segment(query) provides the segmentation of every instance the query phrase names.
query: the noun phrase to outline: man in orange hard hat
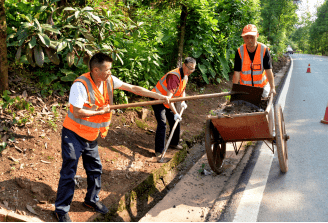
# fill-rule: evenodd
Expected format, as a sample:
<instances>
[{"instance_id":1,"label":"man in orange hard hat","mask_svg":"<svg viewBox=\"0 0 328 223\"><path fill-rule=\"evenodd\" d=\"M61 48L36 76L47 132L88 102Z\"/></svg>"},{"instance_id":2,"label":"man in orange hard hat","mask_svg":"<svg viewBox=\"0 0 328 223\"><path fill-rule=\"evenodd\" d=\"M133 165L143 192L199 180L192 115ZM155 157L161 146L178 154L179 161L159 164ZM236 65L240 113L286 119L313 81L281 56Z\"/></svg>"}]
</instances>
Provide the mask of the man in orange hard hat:
<instances>
[{"instance_id":1,"label":"man in orange hard hat","mask_svg":"<svg viewBox=\"0 0 328 223\"><path fill-rule=\"evenodd\" d=\"M255 25L249 24L243 28L242 35L244 41L243 45L239 47L235 55L233 82L234 84L238 84L263 88L263 92L262 97L268 97L270 93L276 94L274 80L274 76L272 70L272 65L270 53L269 48L265 45L256 41L259 35L258 31Z\"/></svg>"}]
</instances>

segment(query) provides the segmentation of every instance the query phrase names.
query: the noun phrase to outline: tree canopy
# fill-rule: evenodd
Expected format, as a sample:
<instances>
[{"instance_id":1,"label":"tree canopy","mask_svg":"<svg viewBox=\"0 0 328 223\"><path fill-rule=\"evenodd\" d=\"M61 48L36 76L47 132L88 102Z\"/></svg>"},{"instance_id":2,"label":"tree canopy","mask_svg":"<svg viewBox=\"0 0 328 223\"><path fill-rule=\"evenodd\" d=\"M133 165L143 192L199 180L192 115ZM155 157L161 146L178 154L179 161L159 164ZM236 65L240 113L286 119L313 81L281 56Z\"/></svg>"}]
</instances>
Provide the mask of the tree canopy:
<instances>
[{"instance_id":1,"label":"tree canopy","mask_svg":"<svg viewBox=\"0 0 328 223\"><path fill-rule=\"evenodd\" d=\"M100 51L110 54L115 61L113 73L124 81L150 89L154 86L160 77L170 70L181 64L182 59L188 56L194 57L197 61L197 68L192 77L196 78L203 83L219 83L223 80L228 78L233 67L234 53L243 42L240 35L244 26L250 23L257 25L260 32L260 41L270 46L274 60L285 51L289 34L297 20L296 11L297 7L292 0L165 0L158 1L150 0L139 1L135 0L117 1L113 0L77 1L72 3L56 0L6 0L4 6L6 12L7 32L8 61L16 66L23 66L34 71L32 78L38 78L40 82L40 88L46 93L58 92L63 95L68 89L71 83L75 78L88 70L88 61L94 53ZM128 102L125 93L118 91L116 97L121 102Z\"/></svg>"}]
</instances>

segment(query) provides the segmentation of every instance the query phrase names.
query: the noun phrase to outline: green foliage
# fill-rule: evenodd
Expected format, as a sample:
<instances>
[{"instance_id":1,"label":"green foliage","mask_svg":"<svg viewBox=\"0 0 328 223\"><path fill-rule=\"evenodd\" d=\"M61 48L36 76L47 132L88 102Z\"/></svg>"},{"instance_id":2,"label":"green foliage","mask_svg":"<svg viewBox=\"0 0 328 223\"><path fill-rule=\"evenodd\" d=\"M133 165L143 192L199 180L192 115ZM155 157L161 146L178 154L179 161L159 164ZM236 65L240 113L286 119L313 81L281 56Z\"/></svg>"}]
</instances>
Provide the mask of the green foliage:
<instances>
[{"instance_id":1,"label":"green foliage","mask_svg":"<svg viewBox=\"0 0 328 223\"><path fill-rule=\"evenodd\" d=\"M145 1L129 0L125 1L97 0L76 1L66 4L66 7L58 7L58 0L6 0L5 4L7 15L8 31L8 37L7 41L9 61L32 65L33 77L39 80L38 87L42 94L46 96L55 92L61 95L67 92L72 81L82 74L88 71L88 61L95 52L104 52L112 56L115 62L112 70L113 74L125 82L151 89L165 73L176 67L178 47L181 30L181 10L183 4L187 9L187 16L184 41L183 57L191 56L197 59L197 70L192 74L205 83L219 83L224 79L228 79L233 67L235 50L243 43L240 33L243 27L249 23L257 24L260 29L260 41L272 45L272 53L279 54L285 47L288 36L287 32L295 22L295 8L290 0L267 1L261 0L169 0L161 1L149 0ZM114 94L115 103L127 103L129 94L122 91L116 90Z\"/></svg>"},{"instance_id":2,"label":"green foliage","mask_svg":"<svg viewBox=\"0 0 328 223\"><path fill-rule=\"evenodd\" d=\"M187 26L188 34L185 39L185 53L197 59L200 74L205 82L209 83L211 80L220 83L222 79L229 79L229 74L233 65L234 52L242 43L242 39L240 35L243 26L256 20L256 14L257 4L253 1L231 0L223 0L217 1L213 0L203 1L194 0L189 6L193 8L188 12Z\"/></svg>"},{"instance_id":3,"label":"green foliage","mask_svg":"<svg viewBox=\"0 0 328 223\"><path fill-rule=\"evenodd\" d=\"M288 38L291 34L295 24L297 23L297 16L296 11L297 7L292 0L261 0L261 20L258 27L260 31L260 36L262 35L261 41L269 46L271 51L271 54L274 60L286 52Z\"/></svg>"},{"instance_id":4,"label":"green foliage","mask_svg":"<svg viewBox=\"0 0 328 223\"><path fill-rule=\"evenodd\" d=\"M315 21L311 21L311 16L309 13L303 16L302 20L299 25L300 26L293 34L291 38L296 44L298 49L305 53L317 54L322 55L328 55L328 46L327 42L328 38L327 32L328 30L327 26L328 22L327 12L328 8L328 3L326 0L321 6L317 8L317 17Z\"/></svg>"}]
</instances>

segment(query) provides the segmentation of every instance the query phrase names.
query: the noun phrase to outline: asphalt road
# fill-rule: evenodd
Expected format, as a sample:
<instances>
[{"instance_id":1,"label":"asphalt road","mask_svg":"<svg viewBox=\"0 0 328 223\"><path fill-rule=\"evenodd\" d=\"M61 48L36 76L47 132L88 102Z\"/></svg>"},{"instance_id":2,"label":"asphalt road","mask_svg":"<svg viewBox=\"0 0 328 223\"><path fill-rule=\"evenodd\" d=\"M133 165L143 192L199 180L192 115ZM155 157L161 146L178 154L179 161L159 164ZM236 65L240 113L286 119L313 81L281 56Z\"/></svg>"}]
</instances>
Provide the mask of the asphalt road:
<instances>
[{"instance_id":1,"label":"asphalt road","mask_svg":"<svg viewBox=\"0 0 328 223\"><path fill-rule=\"evenodd\" d=\"M288 93L279 101L283 106L286 131L290 138L288 145L289 171L284 174L280 171L277 152L273 155L264 144L260 144L250 160L248 167L240 181L231 200L218 221L228 221L247 222L251 221L268 222L324 222L328 221L328 161L327 137L328 125L319 122L325 115L328 99L328 57L292 54L293 66L288 85ZM309 63L310 65L311 73L306 73Z\"/></svg>"}]
</instances>

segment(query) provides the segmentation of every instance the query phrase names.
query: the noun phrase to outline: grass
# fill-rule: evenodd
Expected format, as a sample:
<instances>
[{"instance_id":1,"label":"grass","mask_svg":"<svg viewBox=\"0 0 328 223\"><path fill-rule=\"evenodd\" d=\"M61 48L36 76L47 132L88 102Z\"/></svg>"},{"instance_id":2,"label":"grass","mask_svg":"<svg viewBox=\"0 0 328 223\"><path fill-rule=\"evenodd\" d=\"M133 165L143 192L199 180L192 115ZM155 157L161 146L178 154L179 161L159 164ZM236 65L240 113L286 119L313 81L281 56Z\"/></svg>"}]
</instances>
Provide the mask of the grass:
<instances>
[{"instance_id":1,"label":"grass","mask_svg":"<svg viewBox=\"0 0 328 223\"><path fill-rule=\"evenodd\" d=\"M135 122L138 128L145 130L147 127L148 129L148 125L144 122L140 120L137 120L136 118Z\"/></svg>"}]
</instances>

